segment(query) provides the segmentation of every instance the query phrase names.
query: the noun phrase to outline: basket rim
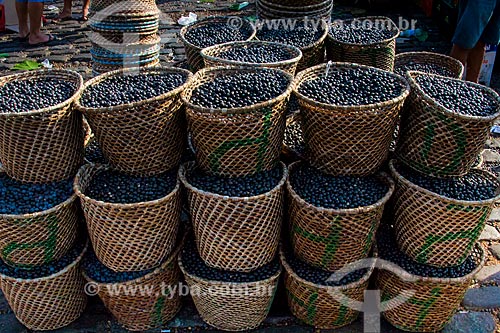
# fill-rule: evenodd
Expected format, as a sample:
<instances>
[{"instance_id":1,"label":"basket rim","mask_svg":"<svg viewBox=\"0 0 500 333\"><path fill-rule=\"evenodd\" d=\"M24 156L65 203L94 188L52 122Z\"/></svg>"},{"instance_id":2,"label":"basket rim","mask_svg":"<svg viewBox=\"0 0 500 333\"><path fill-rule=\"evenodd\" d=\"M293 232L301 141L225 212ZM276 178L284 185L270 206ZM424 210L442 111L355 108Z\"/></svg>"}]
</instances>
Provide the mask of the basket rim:
<instances>
[{"instance_id":1,"label":"basket rim","mask_svg":"<svg viewBox=\"0 0 500 333\"><path fill-rule=\"evenodd\" d=\"M129 203L125 204L121 203L112 203L96 200L84 194L84 192L81 186L81 179L84 172L91 171L96 171L96 175L101 172L111 170L121 172L111 165L107 164L93 163L95 164L86 164L81 167L78 172L75 178L73 185L74 190L76 194L81 200L97 206L104 207L127 209L133 208L138 209L146 208L152 206L160 204L170 199L177 194L180 190L180 181L177 176L175 188L165 196L161 198L150 201L134 203ZM94 175L92 178L96 176Z\"/></svg>"},{"instance_id":2,"label":"basket rim","mask_svg":"<svg viewBox=\"0 0 500 333\"><path fill-rule=\"evenodd\" d=\"M401 31L396 24L391 18L383 16L366 16L350 19L342 20L335 22L335 21L330 24L328 28L328 37L329 39L345 46L360 47L364 47L377 46L382 44L386 44L393 41L399 37ZM341 41L333 37L330 33L330 28L335 24L342 22L342 24L351 23L356 20L360 21L369 20L375 21L378 20L384 20L388 22L392 27L394 31L394 36L383 40L371 43L363 44L357 43L353 43Z\"/></svg>"},{"instance_id":3,"label":"basket rim","mask_svg":"<svg viewBox=\"0 0 500 333\"><path fill-rule=\"evenodd\" d=\"M50 77L50 74L55 73L65 74L74 78L76 82L76 87L71 97L64 101L58 104L40 109L21 112L14 112L0 113L0 117L18 117L39 115L61 109L70 105L77 99L82 91L84 83L83 78L78 72L66 69L40 69L42 70L31 71L14 74L6 76L0 78L0 89L5 84L14 81L21 81L28 80L32 78L46 77Z\"/></svg>"},{"instance_id":4,"label":"basket rim","mask_svg":"<svg viewBox=\"0 0 500 333\"><path fill-rule=\"evenodd\" d=\"M438 109L438 111L455 118L487 122L493 121L500 116L500 95L491 88L475 83L459 79L446 77L434 74L426 73L419 71L407 71L406 76L411 88L419 93L418 97L422 99L426 103ZM496 112L488 116L477 116L460 114L449 109L433 99L423 91L415 79L418 76L425 76L436 77L449 80L462 82L463 83L480 89L492 96L497 102Z\"/></svg>"},{"instance_id":5,"label":"basket rim","mask_svg":"<svg viewBox=\"0 0 500 333\"><path fill-rule=\"evenodd\" d=\"M396 54L395 59L395 64L396 66L398 61L404 61L408 59L424 59L426 58L434 60L445 60L456 65L462 69L462 73L463 75L464 68L463 64L458 60L450 56L443 54L434 52L422 51L415 51L411 52L404 52Z\"/></svg>"},{"instance_id":6,"label":"basket rim","mask_svg":"<svg viewBox=\"0 0 500 333\"><path fill-rule=\"evenodd\" d=\"M93 78L86 82L75 101L75 105L76 109L83 113L86 112L100 113L111 112L124 109L125 108L137 108L144 105L169 98L183 91L193 75L190 71L184 69L171 67L133 67L135 68L119 69L105 73ZM162 73L178 73L187 75L184 83L178 87L163 94L144 100L112 106L102 108L88 107L83 106L80 101L86 89L103 81L111 77L122 76L131 73L137 73L141 75L155 72Z\"/></svg>"},{"instance_id":7,"label":"basket rim","mask_svg":"<svg viewBox=\"0 0 500 333\"><path fill-rule=\"evenodd\" d=\"M210 192L204 191L195 187L188 182L186 175L188 169L196 166L195 162L187 162L181 165L179 169L179 178L182 183L184 187L193 192L206 196L223 200L230 200L234 202L245 202L263 199L271 196L275 193L281 190L284 186L288 178L288 169L284 163L281 160L278 165L282 167L283 171L283 175L280 181L274 188L269 191L265 193L249 197L236 197L226 196Z\"/></svg>"},{"instance_id":8,"label":"basket rim","mask_svg":"<svg viewBox=\"0 0 500 333\"><path fill-rule=\"evenodd\" d=\"M486 262L486 258L485 251L482 245L478 241L474 246L473 253L475 248L481 254L481 258L475 269L466 275L461 277L455 278L446 278L426 277L413 274L403 269L406 275L408 276L411 283L426 282L436 283L451 284L461 283L474 278L477 273L481 270ZM393 272L387 271L382 271L390 274L394 274Z\"/></svg>"},{"instance_id":9,"label":"basket rim","mask_svg":"<svg viewBox=\"0 0 500 333\"><path fill-rule=\"evenodd\" d=\"M378 109L393 105L404 101L410 95L410 86L406 79L402 76L397 74L372 67L358 64L343 62L328 62L330 63L325 63L306 69L296 75L293 86L293 91L300 101L302 100L312 105L329 111L334 110L352 111L359 112L359 111L376 113ZM306 96L299 92L299 87L305 82L304 78L307 74L317 72L319 78L320 71L326 69L329 65L335 68L346 69L369 69L369 70L394 76L398 80L406 87L400 94L399 96L387 101L363 105L337 105L318 102Z\"/></svg>"},{"instance_id":10,"label":"basket rim","mask_svg":"<svg viewBox=\"0 0 500 333\"><path fill-rule=\"evenodd\" d=\"M9 220L30 219L37 218L57 212L59 210L71 205L77 200L77 196L73 189L73 194L67 199L64 202L60 203L53 207L46 210L33 213L21 214L15 215L17 214L0 214L0 220ZM0 163L0 175L6 173ZM66 180L70 180L70 178Z\"/></svg>"},{"instance_id":11,"label":"basket rim","mask_svg":"<svg viewBox=\"0 0 500 333\"><path fill-rule=\"evenodd\" d=\"M280 262L279 268L275 274L268 278L263 280L248 282L228 282L212 280L207 279L188 273L182 262L182 254L178 254L178 263L179 267L184 275L194 280L208 284L216 286L233 286L237 287L246 286L255 286L268 283L272 283L273 281L278 279L281 274L283 270L281 263Z\"/></svg>"},{"instance_id":12,"label":"basket rim","mask_svg":"<svg viewBox=\"0 0 500 333\"><path fill-rule=\"evenodd\" d=\"M271 9L276 10L280 10L282 9L286 11L290 11L292 12L296 10L304 11L316 9L318 8L323 9L323 7L333 7L333 1L331 0L324 0L321 2L317 4L310 5L304 6L292 6L284 5L267 0L258 0L255 2L262 4L263 4ZM279 8L280 9L275 9L275 8Z\"/></svg>"},{"instance_id":13,"label":"basket rim","mask_svg":"<svg viewBox=\"0 0 500 333\"><path fill-rule=\"evenodd\" d=\"M296 274L286 260L285 252L282 244L279 250L280 259L281 263L285 270L287 274L289 274L292 279L298 281L302 284L306 285L313 288L324 290L336 290L340 291L352 289L357 287L365 283L369 282L371 276L375 270L376 262L378 259L376 253L372 263L366 274L364 274L362 278L354 282L352 282L346 285L336 286L327 286L313 283L302 278ZM332 276L333 274L336 272L332 272ZM373 247L374 249L377 247Z\"/></svg>"},{"instance_id":14,"label":"basket rim","mask_svg":"<svg viewBox=\"0 0 500 333\"><path fill-rule=\"evenodd\" d=\"M323 43L326 38L328 35L329 29L328 24L324 19L320 18L321 24L321 28L324 30L322 35L315 41L309 45L299 48L302 52L303 53L304 53L318 46L322 43ZM287 19L300 21L304 21L304 17L291 17L293 18L289 18L271 19L267 21L273 22L271 21L276 21L280 22ZM255 38L256 40L260 40L257 35L257 33L256 32Z\"/></svg>"},{"instance_id":15,"label":"basket rim","mask_svg":"<svg viewBox=\"0 0 500 333\"><path fill-rule=\"evenodd\" d=\"M285 76L288 80L288 87L282 94L270 100L247 106L235 108L209 108L196 105L191 102L191 95L188 99L186 89L181 93L181 98L184 104L188 109L207 114L245 114L253 111L271 106L280 102L287 98L291 93L293 89L293 84L294 80L291 74L280 69L274 68L239 66L241 67L227 66L214 67L204 68L198 71L188 82L188 87L198 83L196 82L210 73L220 73L224 74L229 73L257 72L272 71L278 72Z\"/></svg>"},{"instance_id":16,"label":"basket rim","mask_svg":"<svg viewBox=\"0 0 500 333\"><path fill-rule=\"evenodd\" d=\"M396 166L397 163L405 163L392 158L389 162L389 166L391 173L396 180L401 182L410 187L415 188L421 192L434 197L441 200L449 202L466 206L476 206L480 205L493 204L500 200L500 193L494 197L486 200L472 201L459 200L447 197L436 193L426 189L412 182L400 174ZM481 174L481 176L487 177L495 181L498 189L500 189L500 181L491 173L485 170L479 169L471 169L469 173ZM409 168L413 170L410 166Z\"/></svg>"},{"instance_id":17,"label":"basket rim","mask_svg":"<svg viewBox=\"0 0 500 333\"><path fill-rule=\"evenodd\" d=\"M89 243L89 239L87 238L84 246L81 252L77 258L71 263L65 267L61 270L48 276L32 279L23 279L10 277L1 273L0 274L0 279L4 279L4 280L17 282L24 283L35 283L42 282L53 279L57 278L68 272L68 271L76 266L80 263L88 249Z\"/></svg>"},{"instance_id":18,"label":"basket rim","mask_svg":"<svg viewBox=\"0 0 500 333\"><path fill-rule=\"evenodd\" d=\"M377 209L386 204L392 196L395 190L395 182L389 175L384 172L379 172L372 176L374 176L388 185L388 189L385 195L375 203L371 204L371 205L354 208L344 209L332 209L320 207L309 203L302 198L297 193L294 189L290 181L290 177L296 167L300 164L306 164L302 161L298 161L289 165L288 169L289 171L289 176L286 182L286 187L288 191L291 195L294 200L298 201L301 205L319 212L322 213L339 214L343 214L350 215L369 212L373 210Z\"/></svg>"},{"instance_id":19,"label":"basket rim","mask_svg":"<svg viewBox=\"0 0 500 333\"><path fill-rule=\"evenodd\" d=\"M318 5L313 5L301 7L296 7L288 8L281 6L278 10L277 6L271 5L268 2L260 0L261 1L257 1L256 5L258 9L266 12L272 15L285 15L296 14L299 9L302 14L299 18L306 16L316 15L324 13L329 13L333 8L333 2L327 3L328 1L322 3Z\"/></svg>"},{"instance_id":20,"label":"basket rim","mask_svg":"<svg viewBox=\"0 0 500 333\"><path fill-rule=\"evenodd\" d=\"M230 42L216 45L202 49L201 56L206 60L223 63L230 65L247 66L249 67L254 66L279 67L279 66L290 65L297 63L302 59L303 55L301 50L297 47L286 44L266 41L252 40L253 41L234 42ZM291 52L294 57L293 58L278 62L259 63L245 62L225 59L217 56L219 50L225 48L229 49L232 47L237 48L241 46L248 46L250 45L272 45L286 49ZM212 55L209 53L214 53L217 55Z\"/></svg>"},{"instance_id":21,"label":"basket rim","mask_svg":"<svg viewBox=\"0 0 500 333\"><path fill-rule=\"evenodd\" d=\"M90 278L86 272L82 268L82 274L85 279L89 282L94 283L100 287L105 286L120 286L142 283L142 282L159 273L163 270L169 265L175 261L183 247L189 232L189 228L187 228L179 239L175 240L179 242L174 251L167 257L165 261L155 268L150 272L145 275L132 280L120 282L115 282L107 283L99 282Z\"/></svg>"},{"instance_id":22,"label":"basket rim","mask_svg":"<svg viewBox=\"0 0 500 333\"><path fill-rule=\"evenodd\" d=\"M250 37L245 41L249 41L254 39L257 31L254 25L250 21L243 17L235 16L208 16L200 20L192 23L182 28L179 33L179 36L182 42L187 46L195 50L200 51L205 48L194 45L186 39L185 35L190 29L198 27L211 22L223 22L227 23L232 19L236 17L241 20L241 25L240 30L245 26L250 27L251 33Z\"/></svg>"}]
</instances>

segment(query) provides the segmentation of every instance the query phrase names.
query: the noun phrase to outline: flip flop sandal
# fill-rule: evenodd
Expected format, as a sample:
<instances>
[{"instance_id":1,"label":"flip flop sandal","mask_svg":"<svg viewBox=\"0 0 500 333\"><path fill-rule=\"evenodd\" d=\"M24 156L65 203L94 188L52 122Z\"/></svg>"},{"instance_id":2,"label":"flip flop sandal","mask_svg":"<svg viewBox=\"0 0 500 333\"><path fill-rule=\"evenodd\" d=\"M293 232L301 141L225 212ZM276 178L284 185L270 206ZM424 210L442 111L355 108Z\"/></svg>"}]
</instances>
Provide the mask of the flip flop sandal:
<instances>
[{"instance_id":1,"label":"flip flop sandal","mask_svg":"<svg viewBox=\"0 0 500 333\"><path fill-rule=\"evenodd\" d=\"M49 39L47 41L43 42L41 42L34 44L29 43L29 40L28 42L28 46L31 47L36 47L50 44L50 42L52 42L56 40L58 40L55 36L51 35L49 35Z\"/></svg>"}]
</instances>

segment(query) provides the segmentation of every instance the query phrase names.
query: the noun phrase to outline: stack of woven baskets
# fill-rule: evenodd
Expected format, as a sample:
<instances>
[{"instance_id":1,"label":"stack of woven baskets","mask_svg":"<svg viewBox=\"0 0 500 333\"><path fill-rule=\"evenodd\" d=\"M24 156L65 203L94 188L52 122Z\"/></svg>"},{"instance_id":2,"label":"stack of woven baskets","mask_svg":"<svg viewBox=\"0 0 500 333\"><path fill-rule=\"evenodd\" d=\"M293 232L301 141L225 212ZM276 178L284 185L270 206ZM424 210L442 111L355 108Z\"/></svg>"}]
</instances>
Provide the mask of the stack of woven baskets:
<instances>
[{"instance_id":1,"label":"stack of woven baskets","mask_svg":"<svg viewBox=\"0 0 500 333\"><path fill-rule=\"evenodd\" d=\"M267 19L288 18L300 17L317 18L325 19L329 20L333 9L333 0L295 0L291 1L277 0L258 0L256 2L258 14L261 18Z\"/></svg>"},{"instance_id":2,"label":"stack of woven baskets","mask_svg":"<svg viewBox=\"0 0 500 333\"><path fill-rule=\"evenodd\" d=\"M90 22L92 47L91 52L93 64L93 74L97 75L125 67L150 67L155 66L159 63L160 43L161 39L158 34L159 20L159 11L156 5L155 1L133 0L119 1L99 0L91 2L91 17Z\"/></svg>"},{"instance_id":3,"label":"stack of woven baskets","mask_svg":"<svg viewBox=\"0 0 500 333\"><path fill-rule=\"evenodd\" d=\"M0 214L0 265L2 269L0 276L0 286L8 302L19 321L32 330L53 330L66 326L79 317L86 306L87 298L84 292L84 281L81 275L79 265L86 248L85 241L78 237L79 211L76 194L47 210L17 215ZM29 186L49 186L49 184L64 183L71 189L71 181L83 161L83 145L82 116L73 108L73 102L80 92L83 85L83 78L75 72L63 70L51 70L25 73L0 78L0 89L5 85L21 81L59 80L70 84L72 88L71 97L60 104L42 109L24 112L0 112L0 160L4 167L0 172L0 177L11 177L13 182L23 183L25 188ZM45 193L41 196L31 198L25 197L26 201L49 201L53 193ZM8 192L16 189L3 188ZM47 272L51 266L53 271Z\"/></svg>"}]
</instances>

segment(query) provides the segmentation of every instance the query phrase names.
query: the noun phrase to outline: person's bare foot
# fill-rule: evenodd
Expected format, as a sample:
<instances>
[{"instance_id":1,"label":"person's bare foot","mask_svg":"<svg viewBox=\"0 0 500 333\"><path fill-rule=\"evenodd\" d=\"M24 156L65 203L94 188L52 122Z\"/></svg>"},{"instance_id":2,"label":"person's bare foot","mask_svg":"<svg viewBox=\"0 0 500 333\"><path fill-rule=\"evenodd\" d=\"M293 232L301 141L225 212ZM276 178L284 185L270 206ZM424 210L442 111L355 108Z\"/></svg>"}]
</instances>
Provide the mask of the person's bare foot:
<instances>
[{"instance_id":1,"label":"person's bare foot","mask_svg":"<svg viewBox=\"0 0 500 333\"><path fill-rule=\"evenodd\" d=\"M72 12L70 12L62 11L55 20L56 21L63 21L72 19Z\"/></svg>"},{"instance_id":2,"label":"person's bare foot","mask_svg":"<svg viewBox=\"0 0 500 333\"><path fill-rule=\"evenodd\" d=\"M50 35L44 34L40 32L41 33L35 34L30 34L29 39L29 43L30 45L34 45L43 44L48 42L54 39L54 37Z\"/></svg>"},{"instance_id":3,"label":"person's bare foot","mask_svg":"<svg viewBox=\"0 0 500 333\"><path fill-rule=\"evenodd\" d=\"M18 39L26 39L29 35L29 30L25 30L27 31L19 31L18 37L20 38Z\"/></svg>"}]
</instances>

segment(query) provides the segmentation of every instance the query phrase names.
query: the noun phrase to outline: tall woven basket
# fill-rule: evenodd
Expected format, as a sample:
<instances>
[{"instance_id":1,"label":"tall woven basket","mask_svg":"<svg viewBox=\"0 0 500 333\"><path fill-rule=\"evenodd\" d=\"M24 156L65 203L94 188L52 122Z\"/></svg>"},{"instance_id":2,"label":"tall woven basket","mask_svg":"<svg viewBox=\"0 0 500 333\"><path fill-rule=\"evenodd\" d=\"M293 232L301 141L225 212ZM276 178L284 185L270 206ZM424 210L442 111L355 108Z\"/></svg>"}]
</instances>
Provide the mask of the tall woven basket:
<instances>
[{"instance_id":1,"label":"tall woven basket","mask_svg":"<svg viewBox=\"0 0 500 333\"><path fill-rule=\"evenodd\" d=\"M97 294L106 307L122 326L131 331L145 331L160 327L165 324L177 314L181 307L181 297L179 293L179 287L182 275L177 262L178 255L184 243L185 235L184 235L175 251L156 269L143 277L133 280L125 282L110 284L102 283L93 280L83 271L83 275L87 281L95 285L98 292ZM114 290L123 291L132 289L137 290L151 290L146 295L138 293L134 295L123 292L113 293ZM173 294L169 293L174 290Z\"/></svg>"},{"instance_id":2,"label":"tall woven basket","mask_svg":"<svg viewBox=\"0 0 500 333\"><path fill-rule=\"evenodd\" d=\"M386 17L379 17L371 16L354 19L363 22L368 22L374 25L382 23L393 32L393 36L385 40L371 44L360 44L343 42L334 38L332 34L328 34L326 47L327 53L327 60L337 62L349 62L379 68L388 71L393 71L396 52L396 39L399 35L400 31L395 23L390 19ZM351 24L353 20L344 20L346 21L333 22L331 26L339 25L341 26Z\"/></svg>"},{"instance_id":3,"label":"tall woven basket","mask_svg":"<svg viewBox=\"0 0 500 333\"><path fill-rule=\"evenodd\" d=\"M266 319L272 304L277 288L281 272L281 268L271 277L265 280L255 282L243 283L233 283L208 280L189 274L184 267L182 263L181 257L179 257L179 265L184 275L186 282L192 291L191 295L195 305L202 319L210 325L220 330L229 331L245 331L255 329Z\"/></svg>"},{"instance_id":4,"label":"tall woven basket","mask_svg":"<svg viewBox=\"0 0 500 333\"><path fill-rule=\"evenodd\" d=\"M392 195L394 188L394 182L386 175L381 173L376 176L387 185L388 190L385 196L373 205L350 209L329 209L318 207L308 203L297 194L289 180L287 181L288 209L292 247L296 256L305 262L321 269L331 271L336 271L348 264L366 258L372 248L374 237L381 220L385 205ZM289 174L293 174L295 168L299 166L301 162L297 162L289 166Z\"/></svg>"},{"instance_id":5,"label":"tall woven basket","mask_svg":"<svg viewBox=\"0 0 500 333\"><path fill-rule=\"evenodd\" d=\"M451 279L422 277L406 273L402 276L387 270L378 270L376 278L377 288L381 290L382 301L386 304L383 316L394 326L405 331L420 332L438 332L449 322L459 307L465 293L471 284L474 277L484 265L484 252L479 244L474 249L473 256L478 268L464 277ZM398 296L410 297L409 300L398 306L392 305L398 300Z\"/></svg>"},{"instance_id":6,"label":"tall woven basket","mask_svg":"<svg viewBox=\"0 0 500 333\"><path fill-rule=\"evenodd\" d=\"M6 76L0 78L0 87L9 82L49 78L63 80L71 83L75 86L74 94L71 98L57 105L43 109L17 113L0 113L0 162L3 166L6 173L12 178L19 181L37 183L52 182L67 179L74 176L83 161L83 147L82 118L80 114L73 109L73 103L83 86L83 79L78 73L67 70L41 70Z\"/></svg>"},{"instance_id":7,"label":"tall woven basket","mask_svg":"<svg viewBox=\"0 0 500 333\"><path fill-rule=\"evenodd\" d=\"M78 205L76 201L77 196L73 195L64 202L48 210L31 214L17 215L0 215L0 230L2 230L0 237L0 258L10 266L24 268L28 269L58 260L67 253L72 246L76 237L78 225L79 215Z\"/></svg>"},{"instance_id":8,"label":"tall woven basket","mask_svg":"<svg viewBox=\"0 0 500 333\"><path fill-rule=\"evenodd\" d=\"M498 104L496 113L487 117L481 117L457 114L447 109L424 93L415 80L419 76L423 75L430 76L434 75L420 72L408 72L407 77L411 87L411 93L401 117L401 133L395 155L406 164L419 171L434 176L449 176L466 174L476 162L478 156L483 149L490 132L490 129L500 114L500 96L492 89L473 83L469 84L485 91L496 99Z\"/></svg>"},{"instance_id":9,"label":"tall woven basket","mask_svg":"<svg viewBox=\"0 0 500 333\"><path fill-rule=\"evenodd\" d=\"M302 52L303 56L299 62L297 66L297 73L306 69L310 67L318 65L324 62L325 56L325 41L327 37L328 33L328 24L323 19L318 26L311 24L318 24L314 20L304 22L304 18L293 18L289 20L295 20L295 26L308 26L308 27L320 29L322 33L318 39L311 44L305 47L299 48ZM283 27L284 23L283 19L275 19L270 21L265 26L272 27L281 27L284 29L290 29L290 27ZM259 39L258 31L257 33L257 39Z\"/></svg>"},{"instance_id":10,"label":"tall woven basket","mask_svg":"<svg viewBox=\"0 0 500 333\"><path fill-rule=\"evenodd\" d=\"M464 67L462 63L456 59L445 55L436 53L428 52L407 52L396 55L395 62L394 71L398 74L402 75L406 75L406 74L402 67L409 66L413 64L419 64L432 65L441 68L449 74L448 76L452 78L461 79L463 75L464 71ZM433 74L438 74L436 73L430 73Z\"/></svg>"},{"instance_id":11,"label":"tall woven basket","mask_svg":"<svg viewBox=\"0 0 500 333\"><path fill-rule=\"evenodd\" d=\"M278 164L283 140L286 120L285 115L288 100L292 90L291 82L293 78L290 74L276 69L254 68L215 67L202 69L195 75L183 93L182 98L188 110L186 110L189 128L196 153L197 162L204 171L217 175L234 177L243 176L272 169ZM198 87L220 76L229 75L237 73L263 72L266 71L273 71L282 73L289 81L290 85L284 93L272 100L246 107L229 109L213 109L202 107L192 104L190 100L193 93Z\"/></svg>"},{"instance_id":12,"label":"tall woven basket","mask_svg":"<svg viewBox=\"0 0 500 333\"><path fill-rule=\"evenodd\" d=\"M155 0L123 0L119 1L113 0L92 0L90 9L91 11L108 13L113 15L124 14L131 15L142 16L150 12L156 12L158 11ZM114 10L110 12L111 8Z\"/></svg>"},{"instance_id":13,"label":"tall woven basket","mask_svg":"<svg viewBox=\"0 0 500 333\"><path fill-rule=\"evenodd\" d=\"M282 18L305 17L312 19L317 18L330 20L331 13L333 8L333 0L325 0L318 4L304 5L299 5L295 6L291 4L278 4L273 1L265 0L257 0L256 3L258 11L259 17L270 19Z\"/></svg>"},{"instance_id":14,"label":"tall woven basket","mask_svg":"<svg viewBox=\"0 0 500 333\"><path fill-rule=\"evenodd\" d=\"M356 320L359 314L359 303L363 304L364 293L368 286L370 277L373 272L375 264L375 259L365 275L359 280L350 284L336 287L319 285L312 283L301 278L295 273L287 262L283 249L280 254L282 264L285 270L284 280L288 298L288 305L293 315L305 323L319 329L336 329L350 324Z\"/></svg>"},{"instance_id":15,"label":"tall woven basket","mask_svg":"<svg viewBox=\"0 0 500 333\"><path fill-rule=\"evenodd\" d=\"M302 54L301 49L285 44L261 41L249 41L247 42L232 42L213 46L202 50L201 55L204 59L205 67L230 66L237 66L261 68L263 67L270 68L280 69L294 75L296 71L297 65L302 58ZM246 48L250 49L262 47L263 46L269 46L278 47L289 54L289 59L284 61L269 63L257 63L243 62L225 59L222 54L228 50Z\"/></svg>"},{"instance_id":16,"label":"tall woven basket","mask_svg":"<svg viewBox=\"0 0 500 333\"><path fill-rule=\"evenodd\" d=\"M234 24L234 17L207 17L205 19L184 27L180 30L179 36L184 45L188 64L190 68L193 72L197 72L204 67L204 61L201 52L203 48L195 45L190 42L186 39L186 34L189 30L198 28L200 27L214 22L219 23L225 23L229 25L233 22ZM239 29L247 33L248 37L245 41L249 41L254 38L256 33L256 29L253 24L249 21L242 18L237 21L240 25Z\"/></svg>"},{"instance_id":17,"label":"tall woven basket","mask_svg":"<svg viewBox=\"0 0 500 333\"><path fill-rule=\"evenodd\" d=\"M85 282L81 274L80 265L81 260L87 249L88 244L83 250L79 257L64 269L47 277L29 280L12 278L8 276L0 274L0 287L8 303L19 321L30 330L55 330L64 327L68 325L80 317L86 306L87 302L87 297L84 291Z\"/></svg>"},{"instance_id":18,"label":"tall woven basket","mask_svg":"<svg viewBox=\"0 0 500 333\"><path fill-rule=\"evenodd\" d=\"M194 163L187 163L181 167L179 176L187 191L190 213L193 224L197 247L201 257L208 266L224 270L248 272L256 269L270 262L275 256L278 249L280 233L282 223L285 197L284 186L289 174L285 166L281 163L283 170L283 177L277 186L267 193L252 197L229 197L203 191L191 185L186 176L195 168Z\"/></svg>"},{"instance_id":19,"label":"tall woven basket","mask_svg":"<svg viewBox=\"0 0 500 333\"><path fill-rule=\"evenodd\" d=\"M84 165L75 178L75 192L80 198L92 244L97 257L104 265L115 271L140 271L156 267L167 256L171 253L175 246L175 242L180 223L181 204L180 185L179 180L173 191L166 196L157 200L130 204L124 204L108 203L92 199L85 194L93 178L103 171L113 170L111 166L93 165Z\"/></svg>"},{"instance_id":20,"label":"tall woven basket","mask_svg":"<svg viewBox=\"0 0 500 333\"><path fill-rule=\"evenodd\" d=\"M398 172L398 163L394 160L390 162L390 170L397 183L393 204L395 229L399 248L417 262L434 266L445 267L460 265L469 256L481 234L496 202L500 202L500 194L490 200L476 201L461 201L448 198L437 194L412 183ZM492 181L500 190L500 183L494 175L483 170L475 169L470 172Z\"/></svg>"},{"instance_id":21,"label":"tall woven basket","mask_svg":"<svg viewBox=\"0 0 500 333\"><path fill-rule=\"evenodd\" d=\"M301 110L302 122L306 147L306 157L312 165L326 173L340 175L355 175L360 176L372 174L378 170L387 159L390 147L399 117L399 113L409 92L409 87L404 78L393 74L406 87L397 98L377 104L357 106L343 106L331 105L317 102L299 93L298 89L303 82L325 76L329 65L323 64L304 71L298 74L294 83L294 93L298 97ZM359 70L365 70L369 67L354 64L334 63L328 71Z\"/></svg>"},{"instance_id":22,"label":"tall woven basket","mask_svg":"<svg viewBox=\"0 0 500 333\"><path fill-rule=\"evenodd\" d=\"M180 94L186 86L185 84L160 96L138 102L103 108L91 108L81 105L81 96L76 100L76 108L84 114L105 156L115 168L123 172L144 175L150 175L162 173L176 167L180 164L181 155L184 150L186 132L183 111L183 107ZM186 81L191 77L190 71L174 68L156 68L142 69L134 68L110 72L99 76L87 82L82 93L90 87L112 77L127 75L160 74L176 73L185 75Z\"/></svg>"}]
</instances>

